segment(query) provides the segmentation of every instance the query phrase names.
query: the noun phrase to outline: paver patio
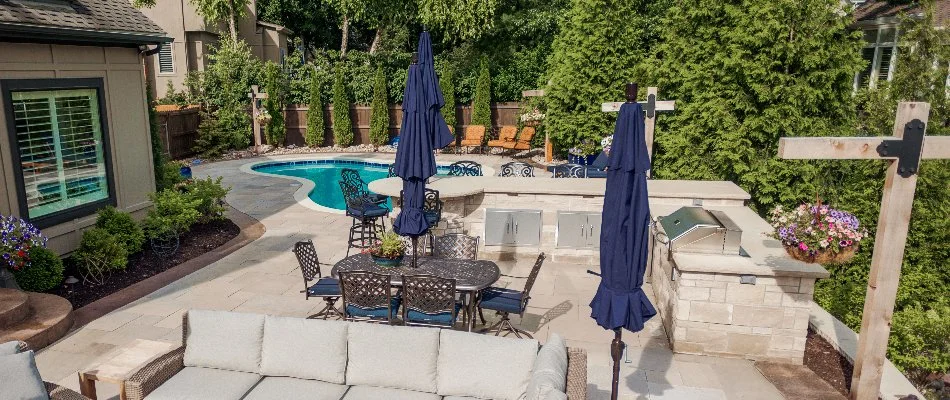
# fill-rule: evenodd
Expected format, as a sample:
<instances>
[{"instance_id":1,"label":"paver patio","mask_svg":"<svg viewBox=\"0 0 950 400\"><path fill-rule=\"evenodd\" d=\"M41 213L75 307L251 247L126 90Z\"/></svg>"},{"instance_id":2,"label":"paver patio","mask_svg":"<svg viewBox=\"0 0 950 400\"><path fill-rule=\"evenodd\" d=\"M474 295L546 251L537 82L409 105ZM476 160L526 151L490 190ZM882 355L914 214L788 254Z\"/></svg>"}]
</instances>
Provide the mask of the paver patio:
<instances>
[{"instance_id":1,"label":"paver patio","mask_svg":"<svg viewBox=\"0 0 950 400\"><path fill-rule=\"evenodd\" d=\"M226 199L234 208L260 221L267 229L263 236L240 250L137 301L89 323L39 353L37 359L41 373L46 379L78 390L77 371L114 349L140 338L181 343L181 314L188 309L214 309L302 317L315 313L324 305L321 299L304 300L301 275L291 249L296 241L313 239L323 263L332 264L346 255L346 233L352 221L344 215L315 211L294 203L293 193L301 186L298 182L284 178L248 174L240 171L240 165L264 159L226 161L194 167L195 176L223 176L225 184L234 187ZM621 399L783 399L782 395L746 360L672 354L659 318L654 318L641 333L624 335L630 362L621 366ZM589 303L600 279L586 273L588 266L546 261L538 278L524 320L513 316L513 321L543 341L550 332L558 332L570 345L588 350L588 393L590 399L608 399L610 394L611 364L608 344L614 335L596 325L590 317ZM529 257L513 262L499 262L503 273L515 276L526 276L534 260ZM438 155L438 161L472 159L494 168L507 160L498 156ZM99 388L101 400L118 394L115 387L103 383ZM498 284L521 289L524 279L504 278ZM346 154L344 158L373 157L392 160L392 156ZM278 159L301 158L297 155L274 157ZM652 288L644 287L652 301Z\"/></svg>"}]
</instances>

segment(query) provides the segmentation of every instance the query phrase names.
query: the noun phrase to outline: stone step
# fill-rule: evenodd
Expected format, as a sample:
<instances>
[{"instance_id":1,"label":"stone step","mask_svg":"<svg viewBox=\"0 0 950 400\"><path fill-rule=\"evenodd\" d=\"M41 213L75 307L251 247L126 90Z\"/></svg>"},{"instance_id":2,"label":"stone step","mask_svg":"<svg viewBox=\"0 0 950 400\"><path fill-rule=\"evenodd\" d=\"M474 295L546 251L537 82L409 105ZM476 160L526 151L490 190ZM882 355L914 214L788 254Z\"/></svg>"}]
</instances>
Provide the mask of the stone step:
<instances>
[{"instance_id":1,"label":"stone step","mask_svg":"<svg viewBox=\"0 0 950 400\"><path fill-rule=\"evenodd\" d=\"M29 315L19 322L9 327L0 327L0 343L17 340L26 342L32 350L38 350L50 344L63 337L71 328L73 324L72 305L64 298L50 294L38 293L28 293Z\"/></svg>"},{"instance_id":2,"label":"stone step","mask_svg":"<svg viewBox=\"0 0 950 400\"><path fill-rule=\"evenodd\" d=\"M28 303L28 294L22 291L13 289L0 288L0 330L8 328L25 319L28 315L30 311Z\"/></svg>"}]
</instances>

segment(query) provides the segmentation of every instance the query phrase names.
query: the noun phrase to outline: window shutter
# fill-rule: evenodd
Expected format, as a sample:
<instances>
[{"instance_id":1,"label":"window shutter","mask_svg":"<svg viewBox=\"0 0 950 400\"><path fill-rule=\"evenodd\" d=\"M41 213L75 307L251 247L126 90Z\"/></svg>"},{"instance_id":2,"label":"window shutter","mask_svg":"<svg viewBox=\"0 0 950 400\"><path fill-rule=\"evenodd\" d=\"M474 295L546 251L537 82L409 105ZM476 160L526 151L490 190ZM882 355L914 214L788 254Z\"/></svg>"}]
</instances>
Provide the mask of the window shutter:
<instances>
[{"instance_id":1,"label":"window shutter","mask_svg":"<svg viewBox=\"0 0 950 400\"><path fill-rule=\"evenodd\" d=\"M172 47L172 43L165 43L161 45L160 50L158 54L159 68L159 73L174 73L173 51Z\"/></svg>"}]
</instances>

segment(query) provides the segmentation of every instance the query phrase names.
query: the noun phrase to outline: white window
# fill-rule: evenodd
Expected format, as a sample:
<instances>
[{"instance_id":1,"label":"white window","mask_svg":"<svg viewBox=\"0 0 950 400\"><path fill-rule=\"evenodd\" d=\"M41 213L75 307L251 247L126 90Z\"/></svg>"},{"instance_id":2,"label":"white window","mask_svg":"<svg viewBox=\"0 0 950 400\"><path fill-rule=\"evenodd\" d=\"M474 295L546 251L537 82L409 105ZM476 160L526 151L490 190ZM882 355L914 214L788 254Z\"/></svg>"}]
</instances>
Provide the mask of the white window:
<instances>
[{"instance_id":1,"label":"white window","mask_svg":"<svg viewBox=\"0 0 950 400\"><path fill-rule=\"evenodd\" d=\"M4 94L9 108L6 113L13 118L9 123L11 139L15 147L15 160L19 161L18 186L22 211L34 223L47 226L77 217L91 214L102 205L112 203L112 194L106 157L108 147L105 139L100 98L102 80L77 79L73 80L51 80L57 84L41 81L40 85L50 89L7 89ZM3 86L28 86L37 82L6 81ZM69 88L60 89L64 81L74 85L87 86L89 82L98 87Z\"/></svg>"},{"instance_id":2,"label":"white window","mask_svg":"<svg viewBox=\"0 0 950 400\"><path fill-rule=\"evenodd\" d=\"M876 87L879 81L890 81L893 77L893 68L897 55L897 31L895 27L875 27L864 31L865 46L862 51L862 57L866 63L864 69L856 75L854 82L855 89L867 87Z\"/></svg>"},{"instance_id":3,"label":"white window","mask_svg":"<svg viewBox=\"0 0 950 400\"><path fill-rule=\"evenodd\" d=\"M171 74L175 72L174 68L173 49L173 43L162 43L158 55L159 69L159 73L166 73Z\"/></svg>"}]
</instances>

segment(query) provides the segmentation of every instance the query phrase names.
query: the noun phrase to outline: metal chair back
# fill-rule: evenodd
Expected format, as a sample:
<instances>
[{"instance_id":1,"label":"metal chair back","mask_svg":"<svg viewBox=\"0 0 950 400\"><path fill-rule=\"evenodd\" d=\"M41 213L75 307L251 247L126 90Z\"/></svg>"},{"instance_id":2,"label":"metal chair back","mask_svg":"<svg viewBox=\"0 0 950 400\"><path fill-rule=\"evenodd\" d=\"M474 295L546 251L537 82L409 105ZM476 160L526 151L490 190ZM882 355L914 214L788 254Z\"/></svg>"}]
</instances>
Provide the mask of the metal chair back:
<instances>
[{"instance_id":1,"label":"metal chair back","mask_svg":"<svg viewBox=\"0 0 950 400\"><path fill-rule=\"evenodd\" d=\"M316 280L322 277L318 255L312 240L295 242L293 251L298 261L300 269L302 273L304 281L304 292L309 297L308 287L310 281Z\"/></svg>"},{"instance_id":2,"label":"metal chair back","mask_svg":"<svg viewBox=\"0 0 950 400\"><path fill-rule=\"evenodd\" d=\"M403 321L408 325L451 326L451 324L430 323L418 321L412 321L409 317L409 310L431 315L450 313L451 317L450 321L454 322L457 314L456 305L456 280L427 275L407 275L402 277L402 295L404 304L402 310Z\"/></svg>"},{"instance_id":3,"label":"metal chair back","mask_svg":"<svg viewBox=\"0 0 950 400\"><path fill-rule=\"evenodd\" d=\"M535 177L534 168L530 165L526 163L520 162L509 162L501 166L501 171L499 176L504 177Z\"/></svg>"},{"instance_id":4,"label":"metal chair back","mask_svg":"<svg viewBox=\"0 0 950 400\"><path fill-rule=\"evenodd\" d=\"M459 161L449 165L449 176L482 176L482 168L480 164L472 161Z\"/></svg>"},{"instance_id":5,"label":"metal chair back","mask_svg":"<svg viewBox=\"0 0 950 400\"><path fill-rule=\"evenodd\" d=\"M434 238L433 245L433 256L440 258L476 260L479 240L479 236L473 236L457 233L453 233L440 236Z\"/></svg>"},{"instance_id":6,"label":"metal chair back","mask_svg":"<svg viewBox=\"0 0 950 400\"><path fill-rule=\"evenodd\" d=\"M400 236L401 240L404 244L406 249L406 256L410 257L416 254L416 250L413 246L413 239L409 236ZM418 255L422 256L426 255L426 251L428 236L426 235L422 235L417 238L418 250L419 251Z\"/></svg>"},{"instance_id":7,"label":"metal chair back","mask_svg":"<svg viewBox=\"0 0 950 400\"><path fill-rule=\"evenodd\" d=\"M584 166L577 164L563 164L553 167L553 178L584 178L586 174L586 170Z\"/></svg>"},{"instance_id":8,"label":"metal chair back","mask_svg":"<svg viewBox=\"0 0 950 400\"><path fill-rule=\"evenodd\" d=\"M361 187L361 188L366 186L365 181L361 177L358 171L354 169L347 168L343 168L341 171L341 181L353 185Z\"/></svg>"},{"instance_id":9,"label":"metal chair back","mask_svg":"<svg viewBox=\"0 0 950 400\"><path fill-rule=\"evenodd\" d=\"M434 189L425 188L424 197L423 212L429 214L429 213L433 214L437 217L436 222L441 221L442 208L444 203L440 200L439 191ZM400 194L398 204L400 208L403 206L404 191L400 191Z\"/></svg>"},{"instance_id":10,"label":"metal chair back","mask_svg":"<svg viewBox=\"0 0 950 400\"><path fill-rule=\"evenodd\" d=\"M529 274L522 293L522 304L521 308L523 313L529 299L531 290L532 289L539 274L542 265L546 257L545 253L541 252L539 255L533 267Z\"/></svg>"},{"instance_id":11,"label":"metal chair back","mask_svg":"<svg viewBox=\"0 0 950 400\"><path fill-rule=\"evenodd\" d=\"M350 315L347 308L351 306L367 310L377 309L385 307L388 311L389 318L385 320L391 322L393 314L392 305L392 288L390 276L366 271L339 272L339 277L345 320L376 320L376 319Z\"/></svg>"},{"instance_id":12,"label":"metal chair back","mask_svg":"<svg viewBox=\"0 0 950 400\"><path fill-rule=\"evenodd\" d=\"M387 177L396 177L397 175L395 171L395 165L394 163L389 165L388 170Z\"/></svg>"},{"instance_id":13,"label":"metal chair back","mask_svg":"<svg viewBox=\"0 0 950 400\"><path fill-rule=\"evenodd\" d=\"M368 192L359 185L341 180L339 183L346 206L357 210L363 210L369 203L367 196L368 196Z\"/></svg>"}]
</instances>

